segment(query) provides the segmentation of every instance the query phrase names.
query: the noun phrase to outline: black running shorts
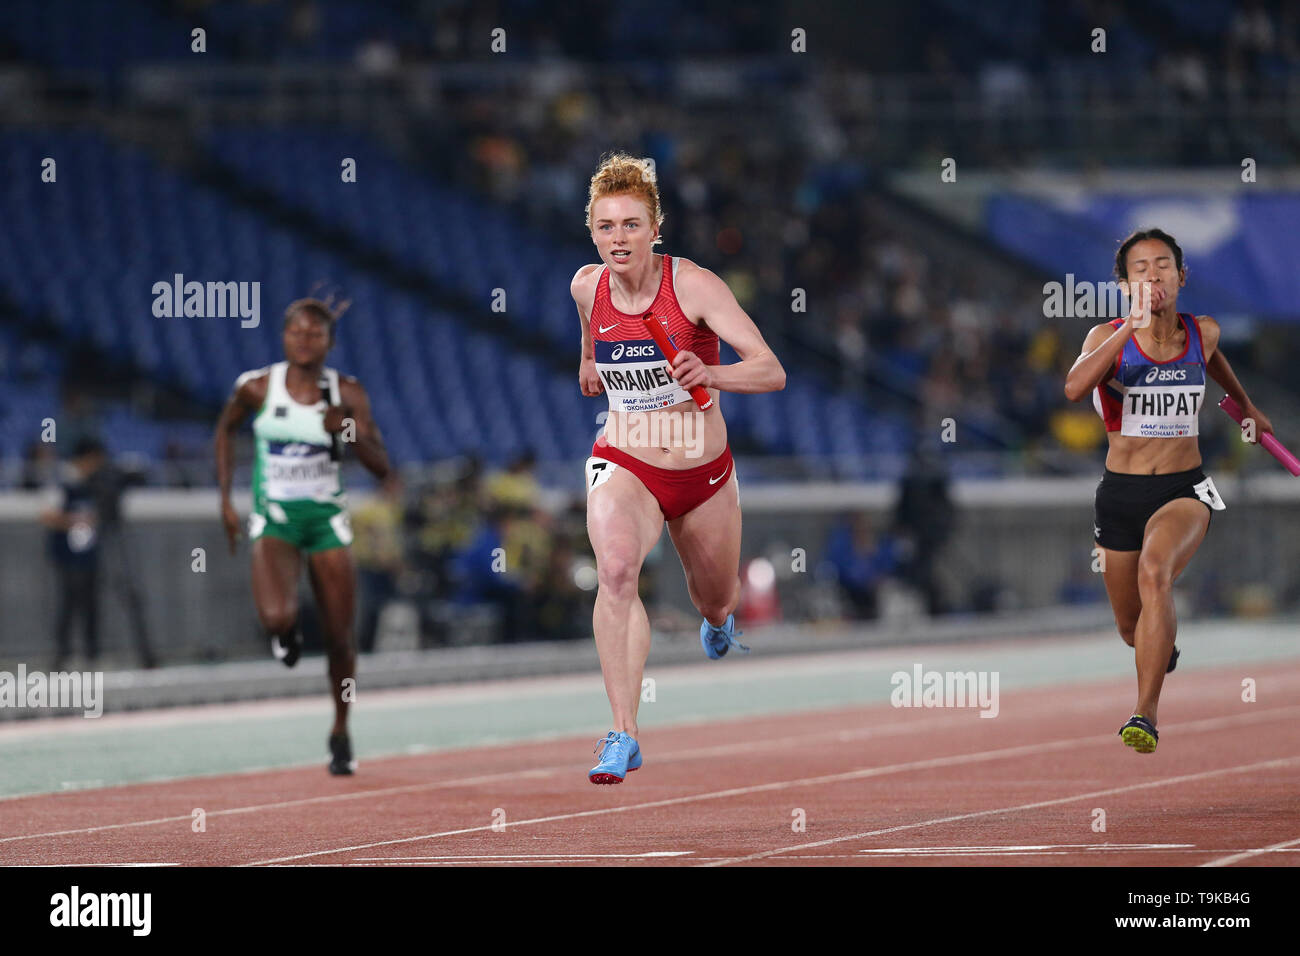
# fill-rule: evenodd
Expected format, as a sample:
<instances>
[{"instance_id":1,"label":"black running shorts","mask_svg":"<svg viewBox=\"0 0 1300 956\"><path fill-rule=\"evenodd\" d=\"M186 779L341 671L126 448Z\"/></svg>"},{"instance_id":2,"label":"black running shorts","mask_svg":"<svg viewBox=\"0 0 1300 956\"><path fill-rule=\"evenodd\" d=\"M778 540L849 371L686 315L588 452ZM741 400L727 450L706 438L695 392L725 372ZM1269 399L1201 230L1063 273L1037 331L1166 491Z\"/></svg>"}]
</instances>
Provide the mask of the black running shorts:
<instances>
[{"instance_id":1,"label":"black running shorts","mask_svg":"<svg viewBox=\"0 0 1300 956\"><path fill-rule=\"evenodd\" d=\"M1118 474L1107 469L1098 485L1095 500L1094 537L1097 543L1107 549L1119 551L1141 550L1147 521L1162 505L1179 498L1190 498L1201 501L1212 511L1223 510L1225 506L1212 480L1199 467L1182 472L1153 475Z\"/></svg>"}]
</instances>

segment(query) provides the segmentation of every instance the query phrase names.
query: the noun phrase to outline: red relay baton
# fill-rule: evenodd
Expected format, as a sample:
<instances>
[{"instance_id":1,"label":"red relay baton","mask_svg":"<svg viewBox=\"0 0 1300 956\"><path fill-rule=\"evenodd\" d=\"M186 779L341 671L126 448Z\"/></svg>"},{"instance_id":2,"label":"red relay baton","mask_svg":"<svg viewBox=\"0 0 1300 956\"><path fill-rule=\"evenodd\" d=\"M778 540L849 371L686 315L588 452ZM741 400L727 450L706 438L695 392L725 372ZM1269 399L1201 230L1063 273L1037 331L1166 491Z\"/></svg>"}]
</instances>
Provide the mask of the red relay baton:
<instances>
[{"instance_id":1,"label":"red relay baton","mask_svg":"<svg viewBox=\"0 0 1300 956\"><path fill-rule=\"evenodd\" d=\"M1258 442L1294 476L1300 476L1300 460L1284 446L1271 434L1266 433L1258 436ZM1225 396L1218 405L1240 425L1243 419L1243 413L1239 405L1231 397Z\"/></svg>"},{"instance_id":2,"label":"red relay baton","mask_svg":"<svg viewBox=\"0 0 1300 956\"><path fill-rule=\"evenodd\" d=\"M648 312L643 315L643 321L646 325L652 337L669 362L673 362L677 358L678 350L672 343L666 330L658 319L654 318L652 312ZM713 405L713 400L705 387L698 385L690 389L690 393L702 411L706 410Z\"/></svg>"}]
</instances>

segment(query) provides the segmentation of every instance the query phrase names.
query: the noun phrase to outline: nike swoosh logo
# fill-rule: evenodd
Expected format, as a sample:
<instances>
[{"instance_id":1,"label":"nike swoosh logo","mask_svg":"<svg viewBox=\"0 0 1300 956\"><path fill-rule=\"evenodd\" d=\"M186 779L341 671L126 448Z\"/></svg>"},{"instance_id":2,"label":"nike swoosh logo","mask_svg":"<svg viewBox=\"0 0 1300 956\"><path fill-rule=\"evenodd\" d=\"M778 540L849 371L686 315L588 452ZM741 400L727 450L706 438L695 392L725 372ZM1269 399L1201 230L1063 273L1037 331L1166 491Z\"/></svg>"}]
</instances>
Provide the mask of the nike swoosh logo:
<instances>
[{"instance_id":1,"label":"nike swoosh logo","mask_svg":"<svg viewBox=\"0 0 1300 956\"><path fill-rule=\"evenodd\" d=\"M607 327L605 326L599 326L599 333L604 333L616 327L620 323L615 323Z\"/></svg>"},{"instance_id":2,"label":"nike swoosh logo","mask_svg":"<svg viewBox=\"0 0 1300 956\"><path fill-rule=\"evenodd\" d=\"M715 478L710 478L708 482L712 485L715 484L728 474L730 468L730 464L727 469L725 469L723 473Z\"/></svg>"}]
</instances>

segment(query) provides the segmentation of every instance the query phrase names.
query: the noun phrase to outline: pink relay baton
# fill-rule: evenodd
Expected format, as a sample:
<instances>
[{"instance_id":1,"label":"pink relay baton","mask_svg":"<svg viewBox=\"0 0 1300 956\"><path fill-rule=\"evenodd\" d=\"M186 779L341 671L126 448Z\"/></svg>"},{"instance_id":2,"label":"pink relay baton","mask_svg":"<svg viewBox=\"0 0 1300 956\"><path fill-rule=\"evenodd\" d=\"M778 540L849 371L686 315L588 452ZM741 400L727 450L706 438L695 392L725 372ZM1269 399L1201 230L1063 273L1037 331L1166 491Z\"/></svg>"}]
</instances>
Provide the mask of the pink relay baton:
<instances>
[{"instance_id":1,"label":"pink relay baton","mask_svg":"<svg viewBox=\"0 0 1300 956\"><path fill-rule=\"evenodd\" d=\"M1258 442L1294 476L1300 476L1300 460L1284 446L1271 434L1263 434L1258 436ZM1225 395L1218 405L1240 426L1244 417L1239 405L1229 396Z\"/></svg>"},{"instance_id":2,"label":"pink relay baton","mask_svg":"<svg viewBox=\"0 0 1300 956\"><path fill-rule=\"evenodd\" d=\"M673 362L677 358L678 350L672 343L663 325L649 312L643 314L643 320L652 337L669 362ZM713 405L713 400L706 389L702 386L695 386L690 389L690 393L701 410L706 410Z\"/></svg>"}]
</instances>

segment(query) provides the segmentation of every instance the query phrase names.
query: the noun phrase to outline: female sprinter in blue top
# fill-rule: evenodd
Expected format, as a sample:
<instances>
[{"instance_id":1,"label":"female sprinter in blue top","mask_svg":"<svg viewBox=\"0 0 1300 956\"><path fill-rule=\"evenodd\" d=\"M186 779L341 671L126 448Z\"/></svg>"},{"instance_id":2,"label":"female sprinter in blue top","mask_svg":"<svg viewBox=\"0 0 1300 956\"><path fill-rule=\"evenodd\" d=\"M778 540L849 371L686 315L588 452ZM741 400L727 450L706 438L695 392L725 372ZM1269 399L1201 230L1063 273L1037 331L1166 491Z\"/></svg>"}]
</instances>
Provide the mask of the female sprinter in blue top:
<instances>
[{"instance_id":1,"label":"female sprinter in blue top","mask_svg":"<svg viewBox=\"0 0 1300 956\"><path fill-rule=\"evenodd\" d=\"M1065 396L1075 402L1090 394L1106 426L1109 445L1104 474L1095 496L1095 542L1102 551L1104 581L1120 635L1135 651L1139 693L1133 715L1118 732L1126 745L1147 754L1157 747L1157 709L1164 676L1177 665L1176 620L1171 585L1187 565L1208 531L1211 513L1225 508L1212 480L1203 473L1198 443L1198 414L1203 404L1207 375L1224 388L1256 424L1257 434L1272 432L1271 422L1252 404L1218 347L1220 328L1213 318L1177 312L1178 292L1187 283L1183 254L1173 237L1158 228L1131 233L1118 248L1114 269L1133 305L1128 316L1092 328L1065 382Z\"/></svg>"}]
</instances>

